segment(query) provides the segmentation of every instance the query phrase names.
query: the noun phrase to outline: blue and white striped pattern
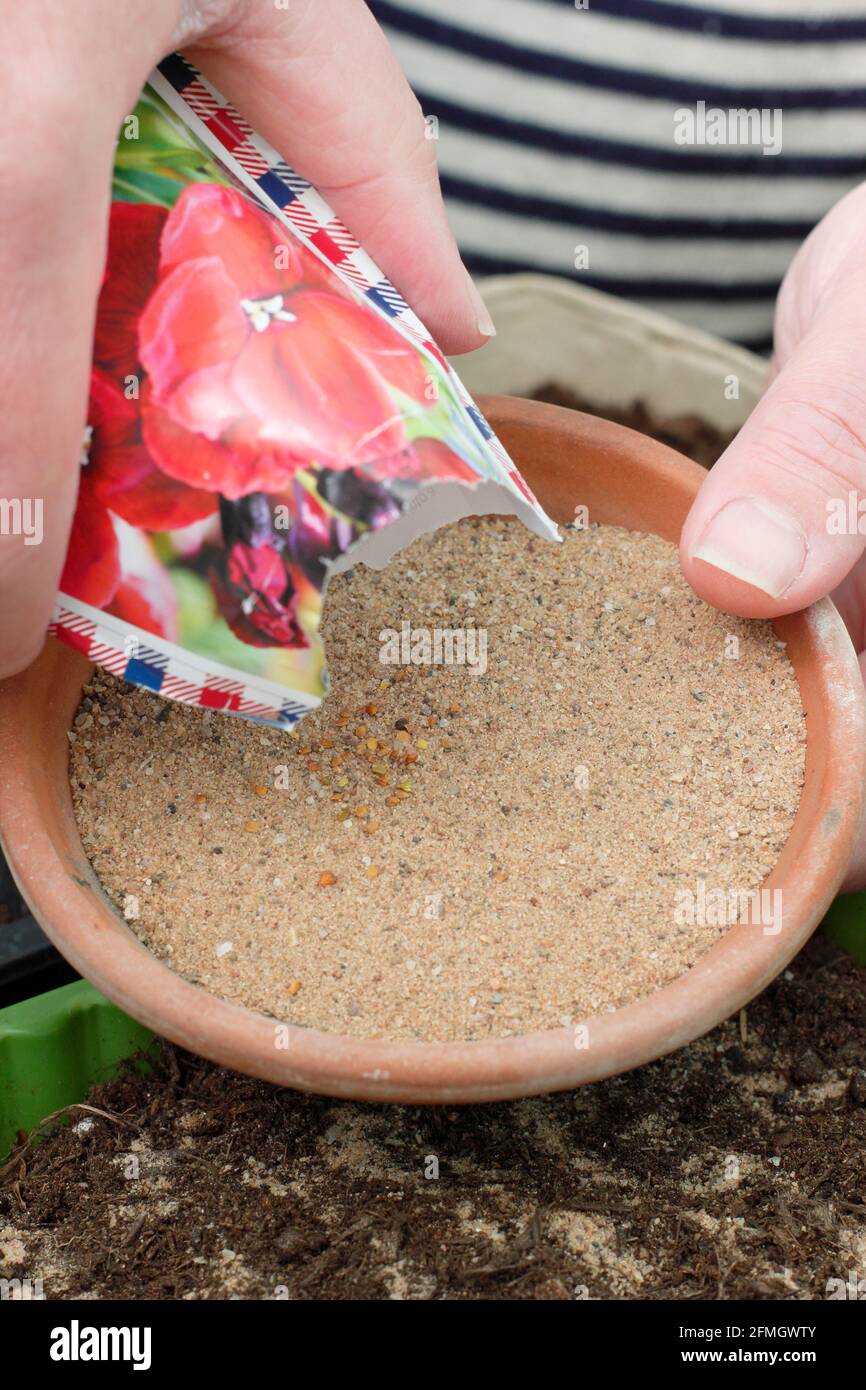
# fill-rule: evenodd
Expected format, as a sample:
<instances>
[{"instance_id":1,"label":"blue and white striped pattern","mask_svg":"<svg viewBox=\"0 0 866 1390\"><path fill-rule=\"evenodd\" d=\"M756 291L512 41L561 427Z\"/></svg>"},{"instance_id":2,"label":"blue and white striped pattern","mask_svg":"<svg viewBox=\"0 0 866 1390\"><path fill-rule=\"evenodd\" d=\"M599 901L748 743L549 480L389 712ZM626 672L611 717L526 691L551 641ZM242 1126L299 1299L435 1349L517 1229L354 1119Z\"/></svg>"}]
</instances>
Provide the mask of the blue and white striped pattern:
<instances>
[{"instance_id":1,"label":"blue and white striped pattern","mask_svg":"<svg viewBox=\"0 0 866 1390\"><path fill-rule=\"evenodd\" d=\"M583 11L571 0L369 0L428 116L437 116L439 166L450 217L468 265L475 274L537 269L633 299L761 351L769 346L776 289L797 247L822 215L866 174L866 0L676 0L591 0ZM782 152L766 156L758 146L681 146L674 141L675 112L700 102L710 107L782 110ZM575 270L575 248L587 247L588 268Z\"/></svg>"}]
</instances>

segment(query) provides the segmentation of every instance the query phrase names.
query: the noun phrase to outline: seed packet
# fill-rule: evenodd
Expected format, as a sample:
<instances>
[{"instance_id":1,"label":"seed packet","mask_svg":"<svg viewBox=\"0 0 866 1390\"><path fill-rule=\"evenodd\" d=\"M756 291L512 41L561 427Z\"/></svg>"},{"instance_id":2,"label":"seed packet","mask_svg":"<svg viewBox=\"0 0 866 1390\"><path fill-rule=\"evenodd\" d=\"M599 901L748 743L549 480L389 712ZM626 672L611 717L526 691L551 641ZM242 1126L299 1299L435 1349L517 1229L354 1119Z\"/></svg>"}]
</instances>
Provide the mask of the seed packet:
<instances>
[{"instance_id":1,"label":"seed packet","mask_svg":"<svg viewBox=\"0 0 866 1390\"><path fill-rule=\"evenodd\" d=\"M106 269L97 312L87 429L83 440L78 504L50 633L121 677L170 698L287 727L320 703L328 686L318 626L328 577L360 561L378 567L416 536L466 514L515 513L541 536L558 534L423 325L310 184L295 173L185 60L174 55L153 74L120 133L115 159Z\"/></svg>"}]
</instances>

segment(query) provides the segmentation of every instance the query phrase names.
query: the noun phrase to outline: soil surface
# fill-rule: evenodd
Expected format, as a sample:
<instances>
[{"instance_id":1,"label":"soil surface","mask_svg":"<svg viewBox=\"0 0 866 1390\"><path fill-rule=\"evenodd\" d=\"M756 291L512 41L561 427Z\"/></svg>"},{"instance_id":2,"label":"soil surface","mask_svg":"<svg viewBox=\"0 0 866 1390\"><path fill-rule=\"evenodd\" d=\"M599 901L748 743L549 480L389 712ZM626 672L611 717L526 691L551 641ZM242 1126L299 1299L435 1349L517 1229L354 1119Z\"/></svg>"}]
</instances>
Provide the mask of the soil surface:
<instances>
[{"instance_id":1,"label":"soil surface","mask_svg":"<svg viewBox=\"0 0 866 1390\"><path fill-rule=\"evenodd\" d=\"M553 404L600 416L637 431L649 435L683 454L707 468L711 467L731 441L734 435L724 435L696 415L685 415L658 420L651 415L643 402L637 401L621 409L600 409L570 389L549 382L537 391L534 398Z\"/></svg>"},{"instance_id":2,"label":"soil surface","mask_svg":"<svg viewBox=\"0 0 866 1390\"><path fill-rule=\"evenodd\" d=\"M566 1027L646 997L680 976L737 921L772 925L755 892L776 863L794 820L802 786L806 727L795 673L770 624L734 619L700 601L682 577L675 545L617 527L564 528L561 546L537 545L515 519L472 518L415 541L381 573L363 569L334 579L323 629L331 676L330 697L290 735L166 701L100 672L88 685L71 733L70 780L82 844L103 886L143 943L175 972L220 997L290 1023L350 1036L431 1041L474 1040ZM382 665L382 633L397 631L412 593L412 630L482 634L484 663Z\"/></svg>"},{"instance_id":3,"label":"soil surface","mask_svg":"<svg viewBox=\"0 0 866 1390\"><path fill-rule=\"evenodd\" d=\"M93 1089L87 1101L101 1113L79 1110L35 1146L21 1145L0 1172L0 1277L42 1277L46 1298L223 1299L232 1297L314 1299L822 1299L829 1280L866 1273L866 970L818 937L746 1013L676 1054L630 1074L562 1095L463 1109L369 1106L301 1095L233 1074L166 1046L149 1076L129 1075Z\"/></svg>"}]
</instances>

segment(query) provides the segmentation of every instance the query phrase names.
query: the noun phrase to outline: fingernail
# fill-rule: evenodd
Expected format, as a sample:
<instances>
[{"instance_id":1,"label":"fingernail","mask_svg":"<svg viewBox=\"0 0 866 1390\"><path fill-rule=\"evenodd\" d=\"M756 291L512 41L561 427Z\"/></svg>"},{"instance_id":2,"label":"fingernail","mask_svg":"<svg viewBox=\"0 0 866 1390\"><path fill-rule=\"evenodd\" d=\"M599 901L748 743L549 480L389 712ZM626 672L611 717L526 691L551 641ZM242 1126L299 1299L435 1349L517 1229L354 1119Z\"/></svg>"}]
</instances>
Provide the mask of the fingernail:
<instances>
[{"instance_id":1,"label":"fingernail","mask_svg":"<svg viewBox=\"0 0 866 1390\"><path fill-rule=\"evenodd\" d=\"M478 331L483 337L492 337L496 335L496 329L491 316L476 284L467 270L465 273Z\"/></svg>"},{"instance_id":2,"label":"fingernail","mask_svg":"<svg viewBox=\"0 0 866 1390\"><path fill-rule=\"evenodd\" d=\"M808 549L805 533L794 516L762 500L751 498L739 498L728 503L712 518L692 552L692 557L703 561L761 590L772 598L781 598L801 574L805 564Z\"/></svg>"}]
</instances>

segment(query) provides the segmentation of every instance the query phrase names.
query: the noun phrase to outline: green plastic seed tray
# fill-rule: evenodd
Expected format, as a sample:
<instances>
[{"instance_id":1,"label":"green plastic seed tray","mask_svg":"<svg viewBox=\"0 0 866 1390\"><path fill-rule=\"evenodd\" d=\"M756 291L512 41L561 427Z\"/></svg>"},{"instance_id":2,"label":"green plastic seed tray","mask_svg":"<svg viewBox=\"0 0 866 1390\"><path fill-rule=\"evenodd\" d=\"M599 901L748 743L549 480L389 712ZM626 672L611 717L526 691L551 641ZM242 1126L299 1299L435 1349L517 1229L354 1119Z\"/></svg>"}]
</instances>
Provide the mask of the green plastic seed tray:
<instances>
[{"instance_id":1,"label":"green plastic seed tray","mask_svg":"<svg viewBox=\"0 0 866 1390\"><path fill-rule=\"evenodd\" d=\"M114 1075L123 1060L153 1044L153 1034L114 1006L85 981L78 981L0 1010L0 1164L21 1130L28 1131L58 1109L82 1101L91 1086Z\"/></svg>"},{"instance_id":2,"label":"green plastic seed tray","mask_svg":"<svg viewBox=\"0 0 866 1390\"><path fill-rule=\"evenodd\" d=\"M831 938L843 947L859 962L866 964L866 891L837 898L824 919L823 928Z\"/></svg>"}]
</instances>

